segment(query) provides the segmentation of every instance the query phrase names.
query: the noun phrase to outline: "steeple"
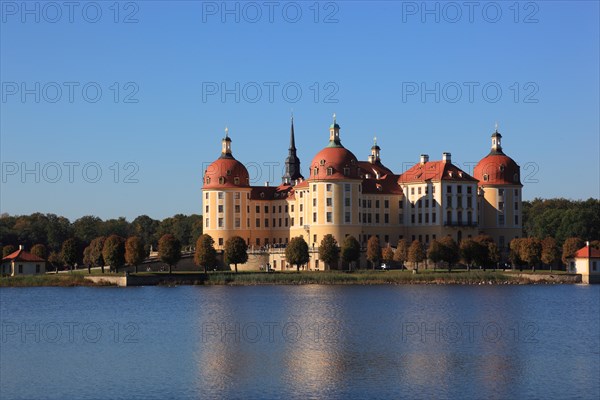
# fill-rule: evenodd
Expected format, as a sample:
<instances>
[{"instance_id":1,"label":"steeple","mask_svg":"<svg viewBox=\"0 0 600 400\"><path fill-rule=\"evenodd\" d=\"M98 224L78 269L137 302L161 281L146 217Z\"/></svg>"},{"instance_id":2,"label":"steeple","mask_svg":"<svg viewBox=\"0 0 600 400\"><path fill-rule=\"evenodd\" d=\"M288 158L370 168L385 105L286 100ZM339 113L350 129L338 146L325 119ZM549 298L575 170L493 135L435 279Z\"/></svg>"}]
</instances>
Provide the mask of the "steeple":
<instances>
[{"instance_id":1,"label":"steeple","mask_svg":"<svg viewBox=\"0 0 600 400\"><path fill-rule=\"evenodd\" d=\"M285 162L285 173L283 177L283 183L293 185L297 179L304 179L300 171L300 161L296 154L297 150L295 146L294 121L292 114L291 118L290 145L288 155Z\"/></svg>"},{"instance_id":2,"label":"steeple","mask_svg":"<svg viewBox=\"0 0 600 400\"><path fill-rule=\"evenodd\" d=\"M225 136L222 140L222 152L220 158L233 158L231 150L231 140L228 135L228 127L225 127Z\"/></svg>"},{"instance_id":3,"label":"steeple","mask_svg":"<svg viewBox=\"0 0 600 400\"><path fill-rule=\"evenodd\" d=\"M380 162L380 150L381 150L377 143L377 139L378 138L374 137L374 143L372 147L371 148L371 153L368 159L371 164L374 164Z\"/></svg>"},{"instance_id":4,"label":"steeple","mask_svg":"<svg viewBox=\"0 0 600 400\"><path fill-rule=\"evenodd\" d=\"M498 123L496 123L495 126L495 131L492 135L491 137L492 143L491 150L490 154L504 154L502 150L501 141L502 136L498 131Z\"/></svg>"},{"instance_id":5,"label":"steeple","mask_svg":"<svg viewBox=\"0 0 600 400\"><path fill-rule=\"evenodd\" d=\"M336 119L336 115L334 112L333 117L333 122L330 126L330 134L329 143L327 147L342 147L339 134L340 127L337 123Z\"/></svg>"}]
</instances>

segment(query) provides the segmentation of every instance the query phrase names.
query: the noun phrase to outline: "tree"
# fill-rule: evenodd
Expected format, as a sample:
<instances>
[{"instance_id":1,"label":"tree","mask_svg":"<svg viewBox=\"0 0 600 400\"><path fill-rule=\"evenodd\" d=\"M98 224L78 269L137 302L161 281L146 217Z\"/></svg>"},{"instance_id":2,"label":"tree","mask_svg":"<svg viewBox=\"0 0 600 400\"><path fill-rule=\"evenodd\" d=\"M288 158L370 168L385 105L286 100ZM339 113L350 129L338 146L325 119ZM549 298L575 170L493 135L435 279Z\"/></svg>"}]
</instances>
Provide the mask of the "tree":
<instances>
[{"instance_id":1,"label":"tree","mask_svg":"<svg viewBox=\"0 0 600 400\"><path fill-rule=\"evenodd\" d=\"M58 267L64 264L60 253L56 251L52 251L49 255L48 258L48 262L54 266L56 274L57 272L58 274Z\"/></svg>"},{"instance_id":2,"label":"tree","mask_svg":"<svg viewBox=\"0 0 600 400\"><path fill-rule=\"evenodd\" d=\"M305 264L310 260L309 256L308 245L302 236L298 236L291 239L285 250L285 256L287 261L292 265L297 265L297 271L299 272L301 265Z\"/></svg>"},{"instance_id":3,"label":"tree","mask_svg":"<svg viewBox=\"0 0 600 400\"><path fill-rule=\"evenodd\" d=\"M339 262L340 250L337 242L333 235L327 233L323 238L318 249L319 258L325 263L328 269L331 269L331 265L335 265Z\"/></svg>"},{"instance_id":4,"label":"tree","mask_svg":"<svg viewBox=\"0 0 600 400\"><path fill-rule=\"evenodd\" d=\"M535 271L535 266L539 264L541 257L541 253L542 247L541 242L539 239L531 237L523 240L520 248L520 252L519 257L526 263Z\"/></svg>"},{"instance_id":5,"label":"tree","mask_svg":"<svg viewBox=\"0 0 600 400\"><path fill-rule=\"evenodd\" d=\"M89 246L86 246L83 252L83 262L84 266L86 266L88 270L88 274L91 274L91 268L92 264L91 255L91 249L92 251L91 245L87 245Z\"/></svg>"},{"instance_id":6,"label":"tree","mask_svg":"<svg viewBox=\"0 0 600 400\"><path fill-rule=\"evenodd\" d=\"M9 245L4 246L2 250L2 256L3 258L17 250L17 247L9 244Z\"/></svg>"},{"instance_id":7,"label":"tree","mask_svg":"<svg viewBox=\"0 0 600 400\"><path fill-rule=\"evenodd\" d=\"M242 238L238 236L233 236L225 242L225 247L224 251L225 259L226 264L234 264L236 274L238 271L237 264L241 263L242 264L246 263L248 259L247 246L246 241Z\"/></svg>"},{"instance_id":8,"label":"tree","mask_svg":"<svg viewBox=\"0 0 600 400\"><path fill-rule=\"evenodd\" d=\"M449 272L451 271L452 265L458 262L460 258L459 248L458 245L451 236L445 236L438 241L441 247L441 260L447 263Z\"/></svg>"},{"instance_id":9,"label":"tree","mask_svg":"<svg viewBox=\"0 0 600 400\"><path fill-rule=\"evenodd\" d=\"M371 236L367 243L367 258L372 264L372 269L375 269L375 265L381 261L382 257L382 252L379 239L377 236Z\"/></svg>"},{"instance_id":10,"label":"tree","mask_svg":"<svg viewBox=\"0 0 600 400\"><path fill-rule=\"evenodd\" d=\"M408 254L407 259L410 262L415 263L415 270L418 271L418 263L424 261L426 256L423 246L418 240L414 240L411 244L408 250Z\"/></svg>"},{"instance_id":11,"label":"tree","mask_svg":"<svg viewBox=\"0 0 600 400\"><path fill-rule=\"evenodd\" d=\"M194 257L194 261L196 265L204 267L204 273L207 273L207 267L212 266L210 267L217 265L216 251L214 247L214 240L209 234L203 234L197 239Z\"/></svg>"},{"instance_id":12,"label":"tree","mask_svg":"<svg viewBox=\"0 0 600 400\"><path fill-rule=\"evenodd\" d=\"M46 246L42 244L35 244L31 249L31 254L43 259L46 260L48 255Z\"/></svg>"},{"instance_id":13,"label":"tree","mask_svg":"<svg viewBox=\"0 0 600 400\"><path fill-rule=\"evenodd\" d=\"M172 274L172 266L178 262L181 257L181 243L171 234L164 234L159 240L158 245L158 249L159 257L161 261L167 264L169 268L169 274Z\"/></svg>"},{"instance_id":14,"label":"tree","mask_svg":"<svg viewBox=\"0 0 600 400\"><path fill-rule=\"evenodd\" d=\"M125 255L124 253L125 260L129 265L133 265L135 269L135 273L139 272L138 271L138 265L142 263L146 257L146 253L143 242L138 236L133 236L128 238L125 244Z\"/></svg>"},{"instance_id":15,"label":"tree","mask_svg":"<svg viewBox=\"0 0 600 400\"><path fill-rule=\"evenodd\" d=\"M474 240L470 239L463 239L460 244L460 256L467 266L469 271L474 261L477 257L477 254L479 246Z\"/></svg>"},{"instance_id":16,"label":"tree","mask_svg":"<svg viewBox=\"0 0 600 400\"><path fill-rule=\"evenodd\" d=\"M443 246L436 240L434 240L436 239L432 240L428 248L427 253L427 258L433 262L434 264L434 270L435 270L438 262L442 261Z\"/></svg>"},{"instance_id":17,"label":"tree","mask_svg":"<svg viewBox=\"0 0 600 400\"><path fill-rule=\"evenodd\" d=\"M354 236L350 235L345 238L342 247L341 251L342 261L350 267L350 264L359 260L360 256L360 244Z\"/></svg>"},{"instance_id":18,"label":"tree","mask_svg":"<svg viewBox=\"0 0 600 400\"><path fill-rule=\"evenodd\" d=\"M66 265L71 269L80 259L79 250L79 244L76 238L70 238L65 241L62 246L61 251L61 258Z\"/></svg>"},{"instance_id":19,"label":"tree","mask_svg":"<svg viewBox=\"0 0 600 400\"><path fill-rule=\"evenodd\" d=\"M488 243L487 248L488 246L488 259L493 266L494 270L495 270L497 265L500 260L500 252L498 246L493 241Z\"/></svg>"},{"instance_id":20,"label":"tree","mask_svg":"<svg viewBox=\"0 0 600 400\"><path fill-rule=\"evenodd\" d=\"M105 272L104 267L106 263L105 262L103 255L104 244L106 239L103 235L92 240L88 247L90 248L88 257L89 259L90 266L87 271L91 273L91 267L101 267L102 274Z\"/></svg>"},{"instance_id":21,"label":"tree","mask_svg":"<svg viewBox=\"0 0 600 400\"><path fill-rule=\"evenodd\" d=\"M552 267L556 265L560 262L560 255L556 241L554 238L547 236L541 243L542 247L541 256L541 261L550 267L550 271L552 271Z\"/></svg>"},{"instance_id":22,"label":"tree","mask_svg":"<svg viewBox=\"0 0 600 400\"><path fill-rule=\"evenodd\" d=\"M113 234L108 237L104 242L102 252L102 256L105 263L110 266L111 270L114 268L116 273L118 273L118 269L125 264L125 257L124 259L125 251L124 240L122 237Z\"/></svg>"},{"instance_id":23,"label":"tree","mask_svg":"<svg viewBox=\"0 0 600 400\"><path fill-rule=\"evenodd\" d=\"M388 246L385 247L382 252L382 259L388 266L391 265L394 259L394 251L391 246L390 247L388 243Z\"/></svg>"},{"instance_id":24,"label":"tree","mask_svg":"<svg viewBox=\"0 0 600 400\"><path fill-rule=\"evenodd\" d=\"M405 239L400 239L398 242L396 249L394 253L394 261L400 263L401 267L403 267L405 262L408 260L408 245Z\"/></svg>"},{"instance_id":25,"label":"tree","mask_svg":"<svg viewBox=\"0 0 600 400\"><path fill-rule=\"evenodd\" d=\"M562 262L566 265L568 265L568 260L574 258L575 253L581 248L583 247L584 243L580 238L576 237L571 237L566 239L563 245L562 252Z\"/></svg>"}]
</instances>

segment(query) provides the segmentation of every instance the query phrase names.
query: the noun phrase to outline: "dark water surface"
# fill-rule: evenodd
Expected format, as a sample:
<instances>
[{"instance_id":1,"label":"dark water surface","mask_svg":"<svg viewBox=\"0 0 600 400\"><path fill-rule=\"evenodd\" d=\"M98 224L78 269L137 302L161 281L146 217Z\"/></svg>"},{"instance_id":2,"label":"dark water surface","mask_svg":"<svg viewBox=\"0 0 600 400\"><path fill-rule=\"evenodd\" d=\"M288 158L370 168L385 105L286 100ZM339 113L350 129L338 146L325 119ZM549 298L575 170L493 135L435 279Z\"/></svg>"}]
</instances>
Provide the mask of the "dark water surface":
<instances>
[{"instance_id":1,"label":"dark water surface","mask_svg":"<svg viewBox=\"0 0 600 400\"><path fill-rule=\"evenodd\" d=\"M160 399L231 398L248 399L279 398L291 399L436 398L476 399L551 398L600 399L600 286L576 285L548 286L311 286L88 288L0 288L0 317L2 324L0 359L0 399Z\"/></svg>"}]
</instances>

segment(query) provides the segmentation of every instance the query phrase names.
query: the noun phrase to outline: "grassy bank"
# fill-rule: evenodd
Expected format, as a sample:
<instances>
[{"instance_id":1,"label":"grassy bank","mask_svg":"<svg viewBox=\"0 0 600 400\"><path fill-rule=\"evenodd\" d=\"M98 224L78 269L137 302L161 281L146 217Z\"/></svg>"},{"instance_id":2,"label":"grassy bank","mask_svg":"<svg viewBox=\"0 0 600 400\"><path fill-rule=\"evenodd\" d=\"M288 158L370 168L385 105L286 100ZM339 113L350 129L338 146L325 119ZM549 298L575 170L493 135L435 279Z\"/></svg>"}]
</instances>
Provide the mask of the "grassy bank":
<instances>
[{"instance_id":1,"label":"grassy bank","mask_svg":"<svg viewBox=\"0 0 600 400\"><path fill-rule=\"evenodd\" d=\"M84 275L80 274L49 274L45 275L28 275L12 277L4 277L0 278L0 287L38 287L45 286L64 287L87 286L105 286L108 284L100 284L94 283L88 280L84 279Z\"/></svg>"}]
</instances>

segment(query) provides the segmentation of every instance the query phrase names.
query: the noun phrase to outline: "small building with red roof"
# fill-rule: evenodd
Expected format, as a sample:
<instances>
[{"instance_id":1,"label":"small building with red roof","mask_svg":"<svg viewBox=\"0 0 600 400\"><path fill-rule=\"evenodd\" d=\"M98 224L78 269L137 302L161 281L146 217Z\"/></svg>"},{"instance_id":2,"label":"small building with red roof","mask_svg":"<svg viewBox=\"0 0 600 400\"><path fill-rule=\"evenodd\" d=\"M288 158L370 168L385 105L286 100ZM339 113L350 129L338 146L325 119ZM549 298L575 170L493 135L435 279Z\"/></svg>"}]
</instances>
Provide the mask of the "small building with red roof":
<instances>
[{"instance_id":1,"label":"small building with red roof","mask_svg":"<svg viewBox=\"0 0 600 400\"><path fill-rule=\"evenodd\" d=\"M46 271L46 261L43 259L35 255L24 250L20 245L18 250L2 258L0 270L2 276L14 276L25 275L44 274Z\"/></svg>"},{"instance_id":2,"label":"small building with red roof","mask_svg":"<svg viewBox=\"0 0 600 400\"><path fill-rule=\"evenodd\" d=\"M593 283L600 283L600 249L590 246L589 240L585 246L576 252L573 259L569 261L569 269L574 273L581 274L582 278L582 283L588 284Z\"/></svg>"}]
</instances>

